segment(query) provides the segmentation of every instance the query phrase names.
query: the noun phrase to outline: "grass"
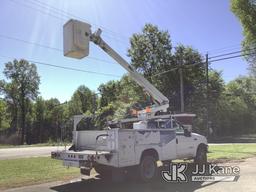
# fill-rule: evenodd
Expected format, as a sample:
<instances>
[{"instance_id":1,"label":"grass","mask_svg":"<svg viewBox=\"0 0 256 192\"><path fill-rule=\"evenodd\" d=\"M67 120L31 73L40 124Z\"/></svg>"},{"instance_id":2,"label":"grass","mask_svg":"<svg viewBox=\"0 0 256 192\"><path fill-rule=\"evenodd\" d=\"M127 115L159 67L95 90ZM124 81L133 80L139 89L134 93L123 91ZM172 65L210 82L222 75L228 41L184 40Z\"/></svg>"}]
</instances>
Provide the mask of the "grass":
<instances>
[{"instance_id":1,"label":"grass","mask_svg":"<svg viewBox=\"0 0 256 192\"><path fill-rule=\"evenodd\" d=\"M210 161L227 160L239 160L251 157L256 156L256 143L252 144L240 144L222 145L210 145L209 148L208 158Z\"/></svg>"},{"instance_id":2,"label":"grass","mask_svg":"<svg viewBox=\"0 0 256 192\"><path fill-rule=\"evenodd\" d=\"M14 145L4 144L0 144L0 149L7 148L15 148L30 147L37 147L52 146L63 146L66 144L62 143L38 143L40 144L25 145ZM70 143L66 143L67 146L72 144Z\"/></svg>"},{"instance_id":3,"label":"grass","mask_svg":"<svg viewBox=\"0 0 256 192\"><path fill-rule=\"evenodd\" d=\"M14 145L2 144L0 144L0 149L3 148L10 148L14 147Z\"/></svg>"},{"instance_id":4,"label":"grass","mask_svg":"<svg viewBox=\"0 0 256 192\"><path fill-rule=\"evenodd\" d=\"M79 175L80 175L78 168L70 168L68 169L62 166L62 161L54 160L49 157L37 157L35 158L28 158L8 160L0 160L0 189L16 187L41 183L53 181L70 179Z\"/></svg>"},{"instance_id":5,"label":"grass","mask_svg":"<svg viewBox=\"0 0 256 192\"><path fill-rule=\"evenodd\" d=\"M7 188L17 187L22 186L42 183L46 182L71 179L80 175L78 168L70 168L68 169L62 166L62 162L57 160L52 159L49 157L37 157L33 158L27 158L8 160L0 160L0 189ZM210 145L209 150L208 157L209 161L219 161L226 160L224 161L235 160L239 160L250 157L256 156L256 144L234 144L232 145Z\"/></svg>"}]
</instances>

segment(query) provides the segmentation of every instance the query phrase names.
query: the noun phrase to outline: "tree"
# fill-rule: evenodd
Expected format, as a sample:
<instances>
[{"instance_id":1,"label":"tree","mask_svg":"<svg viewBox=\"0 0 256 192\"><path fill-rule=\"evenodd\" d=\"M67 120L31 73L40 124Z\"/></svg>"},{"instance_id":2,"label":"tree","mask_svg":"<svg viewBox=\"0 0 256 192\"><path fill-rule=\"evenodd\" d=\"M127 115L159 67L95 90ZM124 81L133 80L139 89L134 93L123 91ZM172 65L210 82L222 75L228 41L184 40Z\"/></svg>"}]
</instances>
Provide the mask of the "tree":
<instances>
[{"instance_id":1,"label":"tree","mask_svg":"<svg viewBox=\"0 0 256 192\"><path fill-rule=\"evenodd\" d=\"M130 42L131 46L128 50L128 56L131 57L131 64L140 72L144 74L146 78L150 77L162 68L163 65L171 65L171 60L172 52L171 54L172 46L169 33L166 31L160 31L157 26L150 24L146 24L143 29L141 33L135 34L131 37Z\"/></svg>"},{"instance_id":2,"label":"tree","mask_svg":"<svg viewBox=\"0 0 256 192\"><path fill-rule=\"evenodd\" d=\"M42 143L43 139L43 130L45 122L46 110L45 102L42 97L38 97L34 105L34 129L37 130L33 132L36 132L37 142Z\"/></svg>"},{"instance_id":3,"label":"tree","mask_svg":"<svg viewBox=\"0 0 256 192\"><path fill-rule=\"evenodd\" d=\"M0 80L0 94L3 95L4 95L4 100L6 101L7 107L7 112L9 112L11 121L10 123L11 131L9 131L14 133L17 131L18 121L19 108L18 105L18 95L17 93L18 89L17 84L13 83L15 82L10 82L8 83L4 80Z\"/></svg>"},{"instance_id":4,"label":"tree","mask_svg":"<svg viewBox=\"0 0 256 192\"><path fill-rule=\"evenodd\" d=\"M105 84L101 84L98 89L101 95L100 102L100 108L107 106L111 103L116 101L120 90L120 82L118 81L110 81Z\"/></svg>"},{"instance_id":5,"label":"tree","mask_svg":"<svg viewBox=\"0 0 256 192\"><path fill-rule=\"evenodd\" d=\"M180 111L180 75L177 71L181 68L183 75L184 98L185 108L186 112L196 112L198 107L198 106L205 107L204 103L205 97L204 93L206 92L205 87L205 68L203 60L204 60L203 56L196 50L189 46L185 46L181 44L175 48L175 51L173 57L173 67L166 70L171 70L176 67L177 70L170 73L164 74L163 78L163 85L167 85L163 91L170 99L170 101L175 101L171 104L173 104L173 111Z\"/></svg>"},{"instance_id":6,"label":"tree","mask_svg":"<svg viewBox=\"0 0 256 192\"><path fill-rule=\"evenodd\" d=\"M180 111L180 79L177 70L182 66L184 73L184 78L185 100L186 105L189 105L191 96L193 94L198 90L202 90L204 75L204 65L197 65L203 62L203 58L199 52L190 47L187 47L183 45L178 45L172 53L172 48L170 36L168 32L159 30L155 25L148 24L143 28L142 33L134 34L130 40L131 46L129 50L128 49L128 54L131 58L131 63L133 67L141 73L159 89L163 94L169 98L170 102L170 106L172 111ZM202 96L199 99L203 96L200 92L199 96ZM194 66L190 66L193 64L198 64ZM191 65L187 68L186 65Z\"/></svg>"},{"instance_id":7,"label":"tree","mask_svg":"<svg viewBox=\"0 0 256 192\"><path fill-rule=\"evenodd\" d=\"M0 99L0 130L3 129L4 129L8 128L9 124L9 122L7 114L7 104L4 100Z\"/></svg>"},{"instance_id":8,"label":"tree","mask_svg":"<svg viewBox=\"0 0 256 192\"><path fill-rule=\"evenodd\" d=\"M12 104L18 106L20 111L21 117L21 144L25 143L24 142L26 131L26 116L28 111L27 110L28 103L36 98L38 94L39 85L40 81L35 64L31 64L27 61L23 59L19 61L15 59L13 62L9 62L5 64L4 73L6 77L9 82L2 81L1 85L2 83L3 90L7 98L11 100Z\"/></svg>"},{"instance_id":9,"label":"tree","mask_svg":"<svg viewBox=\"0 0 256 192\"><path fill-rule=\"evenodd\" d=\"M249 62L251 64L251 68L252 72L256 75L256 53L255 49L256 45L256 1L254 0L231 0L231 9L233 13L237 16L241 23L243 28L244 39L242 43L243 49L245 54L251 54L246 56L246 58Z\"/></svg>"},{"instance_id":10,"label":"tree","mask_svg":"<svg viewBox=\"0 0 256 192\"><path fill-rule=\"evenodd\" d=\"M72 96L71 100L69 103L69 108L70 116L79 114L83 114L87 113L91 114L94 112L96 103L93 102L96 102L96 94L93 92L87 87L83 85L82 85L78 87L78 88L74 93Z\"/></svg>"},{"instance_id":11,"label":"tree","mask_svg":"<svg viewBox=\"0 0 256 192\"><path fill-rule=\"evenodd\" d=\"M128 75L124 75L119 82L119 85L120 87L118 92L117 101L122 102L128 104L134 104L138 103L149 102L146 97L148 96L143 92L143 88L142 88Z\"/></svg>"},{"instance_id":12,"label":"tree","mask_svg":"<svg viewBox=\"0 0 256 192\"><path fill-rule=\"evenodd\" d=\"M256 105L256 99L255 95L256 89L256 83L255 78L249 77L239 77L234 80L229 82L225 87L225 89L220 96L218 100L217 107L218 107L217 112L217 118L214 120L217 125L215 130L217 136L224 135L235 135L242 134L255 133L256 132L255 128L256 124L256 111L255 113Z\"/></svg>"}]
</instances>

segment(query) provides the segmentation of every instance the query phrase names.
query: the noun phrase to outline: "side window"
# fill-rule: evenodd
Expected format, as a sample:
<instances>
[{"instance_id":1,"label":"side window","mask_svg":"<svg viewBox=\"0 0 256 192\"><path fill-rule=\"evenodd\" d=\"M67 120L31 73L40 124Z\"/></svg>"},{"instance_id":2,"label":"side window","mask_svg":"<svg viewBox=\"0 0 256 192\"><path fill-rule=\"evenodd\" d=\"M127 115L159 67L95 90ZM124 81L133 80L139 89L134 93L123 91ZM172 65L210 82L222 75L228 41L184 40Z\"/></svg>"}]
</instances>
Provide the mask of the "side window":
<instances>
[{"instance_id":1,"label":"side window","mask_svg":"<svg viewBox=\"0 0 256 192\"><path fill-rule=\"evenodd\" d=\"M165 127L163 128L169 129L173 128L171 126L171 120L169 120L165 123Z\"/></svg>"},{"instance_id":2,"label":"side window","mask_svg":"<svg viewBox=\"0 0 256 192\"><path fill-rule=\"evenodd\" d=\"M157 127L157 123L153 121L149 121L147 125L149 129L156 129Z\"/></svg>"}]
</instances>

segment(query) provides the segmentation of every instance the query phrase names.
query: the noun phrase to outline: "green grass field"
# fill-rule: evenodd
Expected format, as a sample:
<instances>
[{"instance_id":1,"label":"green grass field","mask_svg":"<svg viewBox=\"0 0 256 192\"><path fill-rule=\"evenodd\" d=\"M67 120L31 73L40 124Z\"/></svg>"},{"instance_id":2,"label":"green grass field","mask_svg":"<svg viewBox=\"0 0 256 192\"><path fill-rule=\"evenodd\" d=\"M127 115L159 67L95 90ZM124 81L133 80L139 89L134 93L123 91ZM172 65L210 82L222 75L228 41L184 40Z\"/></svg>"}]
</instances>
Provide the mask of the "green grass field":
<instances>
[{"instance_id":1,"label":"green grass field","mask_svg":"<svg viewBox=\"0 0 256 192\"><path fill-rule=\"evenodd\" d=\"M210 161L225 160L239 160L250 157L255 156L256 156L256 143L252 143L254 144L241 144L223 145L210 145L209 148L208 158Z\"/></svg>"},{"instance_id":2,"label":"green grass field","mask_svg":"<svg viewBox=\"0 0 256 192\"><path fill-rule=\"evenodd\" d=\"M37 157L35 158L27 158L8 160L0 160L0 188L6 188L15 187L34 184L46 182L51 181L63 180L68 179L75 177L79 175L79 169L73 168L68 169L62 166L61 161L54 160L49 157Z\"/></svg>"},{"instance_id":3,"label":"green grass field","mask_svg":"<svg viewBox=\"0 0 256 192\"><path fill-rule=\"evenodd\" d=\"M65 146L71 145L71 143L38 143L40 144L25 145L12 145L4 144L0 144L0 149L7 148L16 148L31 147L37 147L52 146L63 146L67 145Z\"/></svg>"},{"instance_id":4,"label":"green grass field","mask_svg":"<svg viewBox=\"0 0 256 192\"><path fill-rule=\"evenodd\" d=\"M9 160L0 160L0 189L16 187L47 182L60 180L64 180L76 177L80 175L79 169L75 168L70 168L68 169L62 166L62 161L54 160L49 157L36 157L34 158L28 158ZM239 160L250 157L256 156L256 144L234 144L232 145L213 145L209 146L209 150L208 157L209 161L213 162L217 162L222 160L226 161L233 160Z\"/></svg>"}]
</instances>

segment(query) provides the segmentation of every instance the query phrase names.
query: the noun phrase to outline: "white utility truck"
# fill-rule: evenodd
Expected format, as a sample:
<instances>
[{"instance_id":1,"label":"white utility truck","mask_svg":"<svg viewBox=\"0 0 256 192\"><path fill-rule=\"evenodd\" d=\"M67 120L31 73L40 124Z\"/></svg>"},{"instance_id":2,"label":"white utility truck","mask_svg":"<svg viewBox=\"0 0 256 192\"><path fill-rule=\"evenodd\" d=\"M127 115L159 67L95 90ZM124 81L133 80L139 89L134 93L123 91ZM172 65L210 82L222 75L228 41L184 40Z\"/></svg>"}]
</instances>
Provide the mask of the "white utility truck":
<instances>
[{"instance_id":1,"label":"white utility truck","mask_svg":"<svg viewBox=\"0 0 256 192\"><path fill-rule=\"evenodd\" d=\"M161 161L164 163L177 159L193 159L197 163L206 163L207 159L207 141L205 137L195 133L191 133L192 129L192 118L196 115L192 114L168 114L169 100L148 81L131 66L101 38L101 30L99 29L92 34L90 24L71 19L64 26L64 55L70 57L81 59L89 54L89 42L92 41L102 49L118 63L127 70L132 79L142 87L154 100L154 105L137 112L137 118L123 119L103 130L84 130L78 131L77 126L83 117L83 115L78 115L74 116L74 125L72 146L67 150L51 152L51 157L63 161L64 166L80 168L82 174L89 175L92 167L102 176L111 177L114 179L122 178L123 175L128 173L132 170L144 181L149 181L155 177L157 173L157 161Z\"/></svg>"}]
</instances>

